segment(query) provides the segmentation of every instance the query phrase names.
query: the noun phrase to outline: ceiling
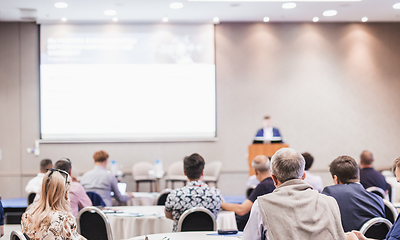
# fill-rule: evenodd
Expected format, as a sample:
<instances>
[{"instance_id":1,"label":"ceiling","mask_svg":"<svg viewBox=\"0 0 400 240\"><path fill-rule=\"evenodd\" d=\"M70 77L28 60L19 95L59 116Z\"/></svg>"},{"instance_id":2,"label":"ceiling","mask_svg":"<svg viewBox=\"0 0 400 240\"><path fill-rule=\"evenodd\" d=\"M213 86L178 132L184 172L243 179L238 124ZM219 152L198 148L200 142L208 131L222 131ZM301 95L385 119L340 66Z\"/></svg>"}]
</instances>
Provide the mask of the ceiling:
<instances>
[{"instance_id":1,"label":"ceiling","mask_svg":"<svg viewBox=\"0 0 400 240\"><path fill-rule=\"evenodd\" d=\"M199 0L195 1L179 0L0 0L0 21L36 21L40 23L62 23L61 18L65 17L69 23L103 23L112 22L112 17L118 17L118 23L154 23L161 22L164 17L168 18L170 23L212 23L214 17L219 17L220 22L262 22L264 17L269 17L270 22L311 22L314 17L319 17L319 22L360 22L362 17L368 17L368 22L400 22L400 10L393 9L393 5L400 0L366 0L333 2L321 1L294 1L298 5L293 9L282 9L283 1L265 2L261 0L249 1L209 1ZM337 10L337 15L332 17L323 17L323 11L332 9ZM54 3L62 1L68 4L67 8L59 9L54 7ZM174 2L181 2L184 6L180 9L172 9L168 6ZM104 10L115 10L117 14L113 16L104 16Z\"/></svg>"}]
</instances>

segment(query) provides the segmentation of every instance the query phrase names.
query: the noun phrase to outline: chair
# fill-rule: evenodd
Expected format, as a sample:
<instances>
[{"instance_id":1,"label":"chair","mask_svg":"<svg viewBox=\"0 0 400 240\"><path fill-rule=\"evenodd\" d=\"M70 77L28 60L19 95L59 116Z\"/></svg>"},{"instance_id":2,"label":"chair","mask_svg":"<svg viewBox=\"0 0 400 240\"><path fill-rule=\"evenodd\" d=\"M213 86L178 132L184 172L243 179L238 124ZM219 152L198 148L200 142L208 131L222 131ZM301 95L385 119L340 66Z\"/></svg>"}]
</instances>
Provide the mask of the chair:
<instances>
[{"instance_id":1,"label":"chair","mask_svg":"<svg viewBox=\"0 0 400 240\"><path fill-rule=\"evenodd\" d=\"M205 165L203 180L206 184L212 183L216 185L214 186L217 187L217 183L219 178L222 167L222 162L218 161L215 161Z\"/></svg>"},{"instance_id":2,"label":"chair","mask_svg":"<svg viewBox=\"0 0 400 240\"><path fill-rule=\"evenodd\" d=\"M94 192L86 192L86 193L92 202L92 205L95 206L101 207L105 207L106 205L103 200L101 196L98 194Z\"/></svg>"},{"instance_id":3,"label":"chair","mask_svg":"<svg viewBox=\"0 0 400 240\"><path fill-rule=\"evenodd\" d=\"M384 199L386 199L386 194L384 190L378 187L372 186L374 187L370 187L366 189L368 191L374 193L379 196L383 198Z\"/></svg>"},{"instance_id":4,"label":"chair","mask_svg":"<svg viewBox=\"0 0 400 240\"><path fill-rule=\"evenodd\" d=\"M388 219L393 225L396 220L398 216L398 214L397 210L393 204L387 200L385 199L383 199L383 200L385 207L385 211L386 219Z\"/></svg>"},{"instance_id":5,"label":"chair","mask_svg":"<svg viewBox=\"0 0 400 240\"><path fill-rule=\"evenodd\" d=\"M154 168L153 164L146 162L138 162L133 165L132 169L132 173L133 179L136 183L136 192L140 191L139 190L139 183L148 182L150 183L150 191L153 192L153 183L156 189L156 178L153 176L149 176L149 172L150 170L154 170Z\"/></svg>"},{"instance_id":6,"label":"chair","mask_svg":"<svg viewBox=\"0 0 400 240\"><path fill-rule=\"evenodd\" d=\"M104 212L102 212L99 208L95 207L84 207L79 213L77 219L77 231L88 240L112 240L112 233L110 224L108 219Z\"/></svg>"},{"instance_id":7,"label":"chair","mask_svg":"<svg viewBox=\"0 0 400 240\"><path fill-rule=\"evenodd\" d=\"M171 189L165 189L163 190L158 194L156 199L155 204L156 205L164 206L166 201L167 197L171 191Z\"/></svg>"},{"instance_id":8,"label":"chair","mask_svg":"<svg viewBox=\"0 0 400 240\"><path fill-rule=\"evenodd\" d=\"M28 206L33 203L34 200L36 196L36 193L34 192L30 192L27 197L27 204Z\"/></svg>"},{"instance_id":9,"label":"chair","mask_svg":"<svg viewBox=\"0 0 400 240\"><path fill-rule=\"evenodd\" d=\"M246 189L246 198L248 198L254 190L254 189L257 187L253 186Z\"/></svg>"},{"instance_id":10,"label":"chair","mask_svg":"<svg viewBox=\"0 0 400 240\"><path fill-rule=\"evenodd\" d=\"M183 172L183 161L178 161L173 163L168 167L166 179L166 187L168 187L168 182L171 182L172 184L172 189L174 189L174 183L177 182L183 182L184 185L186 185L187 179Z\"/></svg>"},{"instance_id":11,"label":"chair","mask_svg":"<svg viewBox=\"0 0 400 240\"><path fill-rule=\"evenodd\" d=\"M392 226L392 223L388 220L383 218L377 217L371 219L364 223L360 230L360 232L368 238L377 239L385 239L386 236Z\"/></svg>"},{"instance_id":12,"label":"chair","mask_svg":"<svg viewBox=\"0 0 400 240\"><path fill-rule=\"evenodd\" d=\"M216 225L216 221L214 216L211 212L211 211L205 208L201 207L195 207L184 211L184 213L180 216L177 227L177 232L196 231L216 231L217 226Z\"/></svg>"},{"instance_id":13,"label":"chair","mask_svg":"<svg viewBox=\"0 0 400 240\"><path fill-rule=\"evenodd\" d=\"M30 239L25 237L23 233L20 231L12 231L10 235L10 240L30 240Z\"/></svg>"}]
</instances>

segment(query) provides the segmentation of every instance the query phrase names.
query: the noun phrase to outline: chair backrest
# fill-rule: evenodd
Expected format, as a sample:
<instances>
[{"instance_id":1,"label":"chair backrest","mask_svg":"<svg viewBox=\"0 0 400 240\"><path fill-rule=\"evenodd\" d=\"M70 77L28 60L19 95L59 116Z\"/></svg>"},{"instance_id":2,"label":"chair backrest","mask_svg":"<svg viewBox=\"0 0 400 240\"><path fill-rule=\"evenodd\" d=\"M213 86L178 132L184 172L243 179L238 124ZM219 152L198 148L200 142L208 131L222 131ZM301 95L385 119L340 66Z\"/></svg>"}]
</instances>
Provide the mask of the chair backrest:
<instances>
[{"instance_id":1,"label":"chair backrest","mask_svg":"<svg viewBox=\"0 0 400 240\"><path fill-rule=\"evenodd\" d=\"M246 189L246 198L248 198L254 190L256 188L254 187L250 187Z\"/></svg>"},{"instance_id":2,"label":"chair backrest","mask_svg":"<svg viewBox=\"0 0 400 240\"><path fill-rule=\"evenodd\" d=\"M98 194L94 192L86 192L86 193L92 202L93 207L94 206L105 207L106 205L103 200L101 196Z\"/></svg>"},{"instance_id":3,"label":"chair backrest","mask_svg":"<svg viewBox=\"0 0 400 240\"><path fill-rule=\"evenodd\" d=\"M170 175L184 175L183 168L183 161L178 161L174 162L168 167L167 174Z\"/></svg>"},{"instance_id":4,"label":"chair backrest","mask_svg":"<svg viewBox=\"0 0 400 240\"><path fill-rule=\"evenodd\" d=\"M385 198L386 193L385 192L384 190L378 187L372 186L374 187L370 187L366 189L368 191L374 193L379 196L383 198Z\"/></svg>"},{"instance_id":5,"label":"chair backrest","mask_svg":"<svg viewBox=\"0 0 400 240\"><path fill-rule=\"evenodd\" d=\"M214 162L209 163L205 165L204 174L204 176L212 176L216 178L216 180L218 180L222 167L222 162L218 161L214 161Z\"/></svg>"},{"instance_id":6,"label":"chair backrest","mask_svg":"<svg viewBox=\"0 0 400 240\"><path fill-rule=\"evenodd\" d=\"M12 231L10 235L10 240L30 240L24 236L24 234L20 231Z\"/></svg>"},{"instance_id":7,"label":"chair backrest","mask_svg":"<svg viewBox=\"0 0 400 240\"><path fill-rule=\"evenodd\" d=\"M386 219L388 219L393 225L396 220L398 215L398 214L397 210L393 204L385 199L383 199L383 200L385 207L385 213Z\"/></svg>"},{"instance_id":8,"label":"chair backrest","mask_svg":"<svg viewBox=\"0 0 400 240\"><path fill-rule=\"evenodd\" d=\"M112 240L112 233L110 224L108 219L106 215L99 208L95 207L84 207L79 213L77 219L77 229L80 234L88 240Z\"/></svg>"},{"instance_id":9,"label":"chair backrest","mask_svg":"<svg viewBox=\"0 0 400 240\"><path fill-rule=\"evenodd\" d=\"M377 239L385 239L386 236L392 226L392 223L388 220L383 218L377 217L371 219L364 223L360 230L360 232L368 238Z\"/></svg>"},{"instance_id":10,"label":"chair backrest","mask_svg":"<svg viewBox=\"0 0 400 240\"><path fill-rule=\"evenodd\" d=\"M161 191L157 196L155 203L155 205L163 205L161 206L165 205L165 204L167 197L171 191L171 189L165 189Z\"/></svg>"},{"instance_id":11,"label":"chair backrest","mask_svg":"<svg viewBox=\"0 0 400 240\"><path fill-rule=\"evenodd\" d=\"M34 192L30 192L27 197L27 203L28 205L32 204L36 196L36 193Z\"/></svg>"},{"instance_id":12,"label":"chair backrest","mask_svg":"<svg viewBox=\"0 0 400 240\"><path fill-rule=\"evenodd\" d=\"M135 181L137 178L138 177L142 176L141 177L145 176L148 177L148 174L149 170L154 170L154 165L148 162L137 162L139 163L135 163L132 168L132 175Z\"/></svg>"},{"instance_id":13,"label":"chair backrest","mask_svg":"<svg viewBox=\"0 0 400 240\"><path fill-rule=\"evenodd\" d=\"M178 223L177 230L178 232L193 231L216 231L217 226L216 225L216 221L214 216L211 212L211 211L205 208L201 207L195 207L184 211L184 212L180 217Z\"/></svg>"}]
</instances>

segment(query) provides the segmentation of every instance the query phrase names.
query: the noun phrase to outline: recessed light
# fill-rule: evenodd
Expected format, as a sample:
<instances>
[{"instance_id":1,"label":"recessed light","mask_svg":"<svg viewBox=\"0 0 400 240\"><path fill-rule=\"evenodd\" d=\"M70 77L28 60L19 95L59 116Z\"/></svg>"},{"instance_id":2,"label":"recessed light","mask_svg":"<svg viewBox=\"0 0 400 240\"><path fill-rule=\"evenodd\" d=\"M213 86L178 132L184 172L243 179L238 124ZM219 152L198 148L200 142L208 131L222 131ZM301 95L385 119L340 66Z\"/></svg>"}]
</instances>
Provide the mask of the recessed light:
<instances>
[{"instance_id":1,"label":"recessed light","mask_svg":"<svg viewBox=\"0 0 400 240\"><path fill-rule=\"evenodd\" d=\"M113 16L117 14L115 10L107 10L103 12L105 13L104 14L107 16Z\"/></svg>"},{"instance_id":2,"label":"recessed light","mask_svg":"<svg viewBox=\"0 0 400 240\"><path fill-rule=\"evenodd\" d=\"M270 18L268 17L264 17L263 20L265 22L269 22L270 20Z\"/></svg>"},{"instance_id":3,"label":"recessed light","mask_svg":"<svg viewBox=\"0 0 400 240\"><path fill-rule=\"evenodd\" d=\"M394 9L400 9L400 3L395 3L393 6Z\"/></svg>"},{"instance_id":4,"label":"recessed light","mask_svg":"<svg viewBox=\"0 0 400 240\"><path fill-rule=\"evenodd\" d=\"M368 17L364 17L360 20L363 22L367 22L368 21Z\"/></svg>"},{"instance_id":5,"label":"recessed light","mask_svg":"<svg viewBox=\"0 0 400 240\"><path fill-rule=\"evenodd\" d=\"M285 9L292 9L296 7L296 3L292 2L290 2L282 4L282 8Z\"/></svg>"},{"instance_id":6,"label":"recessed light","mask_svg":"<svg viewBox=\"0 0 400 240\"><path fill-rule=\"evenodd\" d=\"M62 16L61 21L66 22L67 20L67 18L66 17L63 17Z\"/></svg>"},{"instance_id":7,"label":"recessed light","mask_svg":"<svg viewBox=\"0 0 400 240\"><path fill-rule=\"evenodd\" d=\"M219 24L220 22L220 21L219 17L214 17L213 20L214 23Z\"/></svg>"},{"instance_id":8,"label":"recessed light","mask_svg":"<svg viewBox=\"0 0 400 240\"><path fill-rule=\"evenodd\" d=\"M315 17L311 20L313 20L313 22L318 22L319 21L319 17Z\"/></svg>"},{"instance_id":9,"label":"recessed light","mask_svg":"<svg viewBox=\"0 0 400 240\"><path fill-rule=\"evenodd\" d=\"M335 10L328 10L323 12L323 16L329 17L337 15L337 11Z\"/></svg>"},{"instance_id":10,"label":"recessed light","mask_svg":"<svg viewBox=\"0 0 400 240\"><path fill-rule=\"evenodd\" d=\"M114 17L113 16L112 21L117 22L118 20L118 18L117 17Z\"/></svg>"},{"instance_id":11,"label":"recessed light","mask_svg":"<svg viewBox=\"0 0 400 240\"><path fill-rule=\"evenodd\" d=\"M53 5L57 8L67 8L68 6L68 4L64 2L58 2Z\"/></svg>"},{"instance_id":12,"label":"recessed light","mask_svg":"<svg viewBox=\"0 0 400 240\"><path fill-rule=\"evenodd\" d=\"M168 17L163 17L162 21L164 22L168 22L169 21Z\"/></svg>"},{"instance_id":13,"label":"recessed light","mask_svg":"<svg viewBox=\"0 0 400 240\"><path fill-rule=\"evenodd\" d=\"M171 3L170 6L171 9L179 9L183 8L183 4L179 2L173 2L175 3Z\"/></svg>"}]
</instances>

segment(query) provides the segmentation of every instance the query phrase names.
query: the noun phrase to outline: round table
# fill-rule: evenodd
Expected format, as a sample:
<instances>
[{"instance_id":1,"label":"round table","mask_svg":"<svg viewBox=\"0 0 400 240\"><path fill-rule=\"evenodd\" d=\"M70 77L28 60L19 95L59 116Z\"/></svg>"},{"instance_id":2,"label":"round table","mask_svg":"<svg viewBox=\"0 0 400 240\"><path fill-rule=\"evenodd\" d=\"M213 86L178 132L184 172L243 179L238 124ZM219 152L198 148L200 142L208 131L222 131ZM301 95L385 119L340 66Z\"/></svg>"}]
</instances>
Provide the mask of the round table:
<instances>
[{"instance_id":1,"label":"round table","mask_svg":"<svg viewBox=\"0 0 400 240\"><path fill-rule=\"evenodd\" d=\"M194 240L219 240L217 239L223 240L221 239L227 240L232 239L232 240L236 239L240 239L242 234L241 231L239 234L231 235L218 235L217 232L178 232L176 233L167 233L157 234L147 235L148 239L149 240L163 240L161 239L168 240L166 239L175 240L189 240L187 239ZM145 240L145 236L138 236L140 237L131 238L128 240Z\"/></svg>"}]
</instances>

